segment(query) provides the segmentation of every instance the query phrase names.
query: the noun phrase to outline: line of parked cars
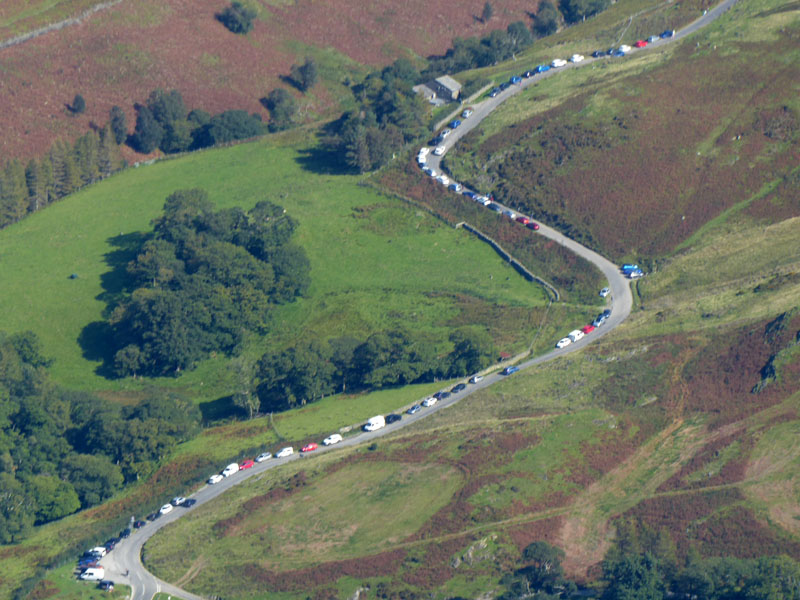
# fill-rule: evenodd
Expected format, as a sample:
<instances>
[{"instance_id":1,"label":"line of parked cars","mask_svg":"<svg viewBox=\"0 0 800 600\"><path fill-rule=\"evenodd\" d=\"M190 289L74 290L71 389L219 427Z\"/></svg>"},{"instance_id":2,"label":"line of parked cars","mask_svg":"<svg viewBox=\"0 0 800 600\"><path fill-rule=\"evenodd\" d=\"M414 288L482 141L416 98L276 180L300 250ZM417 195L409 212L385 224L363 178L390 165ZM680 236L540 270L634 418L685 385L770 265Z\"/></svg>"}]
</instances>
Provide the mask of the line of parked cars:
<instances>
[{"instance_id":1,"label":"line of parked cars","mask_svg":"<svg viewBox=\"0 0 800 600\"><path fill-rule=\"evenodd\" d=\"M113 591L114 587L113 581L105 580L105 571L104 567L100 565L100 560L110 552L125 538L129 537L130 533L130 529L126 529L122 531L118 537L112 537L101 546L98 546L88 549L78 560L77 568L78 572L78 579L84 581L97 582L98 588L107 591Z\"/></svg>"},{"instance_id":2,"label":"line of parked cars","mask_svg":"<svg viewBox=\"0 0 800 600\"><path fill-rule=\"evenodd\" d=\"M601 313L589 324L582 327L582 328L571 331L567 336L559 340L556 344L556 348L563 348L582 339L582 338L591 333L604 324L606 320L611 316L611 309L606 309Z\"/></svg>"}]
</instances>

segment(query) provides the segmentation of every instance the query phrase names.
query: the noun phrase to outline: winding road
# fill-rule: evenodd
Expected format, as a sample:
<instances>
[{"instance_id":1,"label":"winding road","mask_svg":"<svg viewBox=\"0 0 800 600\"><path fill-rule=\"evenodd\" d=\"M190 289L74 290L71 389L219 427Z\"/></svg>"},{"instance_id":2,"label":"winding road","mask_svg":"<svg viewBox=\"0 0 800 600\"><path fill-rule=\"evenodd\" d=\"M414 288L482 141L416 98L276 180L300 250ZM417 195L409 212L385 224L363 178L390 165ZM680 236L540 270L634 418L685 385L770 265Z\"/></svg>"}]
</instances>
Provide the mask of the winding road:
<instances>
[{"instance_id":1,"label":"winding road","mask_svg":"<svg viewBox=\"0 0 800 600\"><path fill-rule=\"evenodd\" d=\"M105 579L131 586L131 600L150 600L159 592L187 600L204 600L200 597L157 578L145 569L141 560L142 547L154 534L186 513L195 509L178 506L168 514L134 532L100 561L106 572ZM579 350L600 337L609 333L626 319L630 313L633 301L630 283L621 273L619 267L609 260L549 227L540 224L540 230L530 233L541 235L555 241L597 266L607 278L611 292L612 314L605 324L577 342L525 361L517 365L522 370ZM486 376L480 383L468 385L466 389L413 415L404 415L402 420L373 432L361 432L332 447L321 447L314 454L335 450L340 447L357 445L392 433L458 402L473 393L503 380L507 377L497 372ZM539 81L562 71L580 67L598 60L621 60L612 58L587 59L577 64L572 64L534 76L508 88L497 96L472 105L474 113L449 135L444 145L448 151L465 135L474 128L504 101ZM287 458L268 460L231 476L216 485L205 485L190 496L197 501L196 507L223 495L227 490L253 476L291 461L313 459L300 454L295 454ZM730 8L738 0L725 0L671 38L657 41L642 49L634 49L630 53L646 51L686 37L714 20ZM440 158L430 154L428 166L440 171ZM565 333L574 327L565 326Z\"/></svg>"}]
</instances>

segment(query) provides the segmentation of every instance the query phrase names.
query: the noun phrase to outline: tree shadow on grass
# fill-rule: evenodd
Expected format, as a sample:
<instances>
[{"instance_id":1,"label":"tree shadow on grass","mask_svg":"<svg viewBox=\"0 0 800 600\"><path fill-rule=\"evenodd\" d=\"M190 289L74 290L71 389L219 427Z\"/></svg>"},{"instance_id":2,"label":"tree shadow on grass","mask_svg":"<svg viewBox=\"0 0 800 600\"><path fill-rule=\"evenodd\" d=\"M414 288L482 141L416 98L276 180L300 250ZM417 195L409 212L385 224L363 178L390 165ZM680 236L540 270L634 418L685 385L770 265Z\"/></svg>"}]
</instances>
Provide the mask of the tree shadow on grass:
<instances>
[{"instance_id":1,"label":"tree shadow on grass","mask_svg":"<svg viewBox=\"0 0 800 600\"><path fill-rule=\"evenodd\" d=\"M114 378L113 368L114 350L111 339L112 331L107 319L125 296L132 291L127 272L127 264L135 258L141 246L151 235L140 232L134 232L111 237L107 241L113 248L103 256L110 269L100 276L103 290L96 298L106 304L102 314L105 320L88 323L80 333L77 340L82 350L83 357L92 361L103 361L94 371L99 375L108 378Z\"/></svg>"},{"instance_id":2,"label":"tree shadow on grass","mask_svg":"<svg viewBox=\"0 0 800 600\"><path fill-rule=\"evenodd\" d=\"M201 412L204 423L211 423L233 418L237 420L246 419L247 416L244 410L234 405L232 396L225 396L217 399L201 403L198 405Z\"/></svg>"},{"instance_id":3,"label":"tree shadow on grass","mask_svg":"<svg viewBox=\"0 0 800 600\"><path fill-rule=\"evenodd\" d=\"M305 170L316 174L333 175L351 175L358 172L348 167L341 159L339 151L327 148L320 145L300 150L296 162Z\"/></svg>"}]
</instances>

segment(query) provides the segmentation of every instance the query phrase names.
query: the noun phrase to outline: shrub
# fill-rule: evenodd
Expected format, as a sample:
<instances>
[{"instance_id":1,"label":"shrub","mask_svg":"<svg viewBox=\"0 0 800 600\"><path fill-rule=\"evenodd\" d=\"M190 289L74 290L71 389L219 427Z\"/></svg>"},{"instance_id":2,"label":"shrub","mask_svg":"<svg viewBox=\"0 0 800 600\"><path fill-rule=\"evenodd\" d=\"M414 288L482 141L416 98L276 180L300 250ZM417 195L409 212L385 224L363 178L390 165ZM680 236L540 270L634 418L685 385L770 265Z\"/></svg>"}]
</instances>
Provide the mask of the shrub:
<instances>
[{"instance_id":1,"label":"shrub","mask_svg":"<svg viewBox=\"0 0 800 600\"><path fill-rule=\"evenodd\" d=\"M253 28L253 21L257 15L255 10L242 4L241 2L235 1L231 3L232 4L215 17L228 29L233 33L245 35Z\"/></svg>"}]
</instances>

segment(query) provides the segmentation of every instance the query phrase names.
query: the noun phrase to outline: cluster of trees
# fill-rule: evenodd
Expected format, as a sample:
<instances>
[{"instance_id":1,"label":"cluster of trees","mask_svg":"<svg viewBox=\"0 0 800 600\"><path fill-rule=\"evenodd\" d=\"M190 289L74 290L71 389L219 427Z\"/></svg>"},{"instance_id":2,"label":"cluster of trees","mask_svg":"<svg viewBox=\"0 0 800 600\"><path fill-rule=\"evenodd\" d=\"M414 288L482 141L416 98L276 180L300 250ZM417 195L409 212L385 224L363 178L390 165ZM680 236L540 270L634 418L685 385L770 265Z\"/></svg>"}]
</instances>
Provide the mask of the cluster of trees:
<instances>
[{"instance_id":1,"label":"cluster of trees","mask_svg":"<svg viewBox=\"0 0 800 600\"><path fill-rule=\"evenodd\" d=\"M597 14L607 9L611 4L611 0L560 0L559 7L566 23L571 24L584 20Z\"/></svg>"},{"instance_id":2,"label":"cluster of trees","mask_svg":"<svg viewBox=\"0 0 800 600\"><path fill-rule=\"evenodd\" d=\"M24 538L33 526L57 519L105 500L126 483L150 474L158 461L170 451L174 445L194 435L199 427L200 415L195 405L178 397L158 392L151 393L137 406L122 407L110 404L88 394L65 390L53 384L47 374L48 361L42 354L39 341L33 333L25 332L9 335L0 331L0 543L15 543Z\"/></svg>"},{"instance_id":3,"label":"cluster of trees","mask_svg":"<svg viewBox=\"0 0 800 600\"><path fill-rule=\"evenodd\" d=\"M91 131L80 137L71 145L60 140L54 143L49 152L39 160L33 158L25 165L16 159L6 162L0 173L0 228L16 222L30 213L37 211L51 203L122 168L123 163L110 123L98 131Z\"/></svg>"},{"instance_id":4,"label":"cluster of trees","mask_svg":"<svg viewBox=\"0 0 800 600\"><path fill-rule=\"evenodd\" d=\"M428 135L429 105L411 89L421 78L420 72L404 57L379 71L370 73L363 81L352 88L359 107L355 110L345 113L332 128L327 144L348 168L363 172L375 169L385 164L404 144Z\"/></svg>"},{"instance_id":5,"label":"cluster of trees","mask_svg":"<svg viewBox=\"0 0 800 600\"><path fill-rule=\"evenodd\" d=\"M167 91L156 89L150 93L147 104L137 106L137 117L135 130L129 141L130 145L136 150L143 153L150 153L157 148L166 153L174 153L210 147L219 144L261 135L265 131L259 114L251 115L242 110L228 110L213 116L203 110L197 109L188 112L179 90ZM116 116L119 123L119 113Z\"/></svg>"},{"instance_id":6,"label":"cluster of trees","mask_svg":"<svg viewBox=\"0 0 800 600\"><path fill-rule=\"evenodd\" d=\"M234 33L245 35L251 31L253 26L253 22L258 13L252 8L238 1L234 1L221 12L216 15L216 18L229 30Z\"/></svg>"},{"instance_id":7,"label":"cluster of trees","mask_svg":"<svg viewBox=\"0 0 800 600\"><path fill-rule=\"evenodd\" d=\"M115 372L118 376L175 374L192 366L210 352L234 353L246 331L265 331L271 305L289 302L305 292L310 282L308 260L303 249L290 240L297 224L282 208L266 201L260 202L248 212L235 208L215 211L204 190L178 190L166 199L162 216L155 220L153 236L142 243L135 258L127 267L130 294L113 310L110 320Z\"/></svg>"},{"instance_id":8,"label":"cluster of trees","mask_svg":"<svg viewBox=\"0 0 800 600\"><path fill-rule=\"evenodd\" d=\"M639 523L622 522L619 528L616 542L604 557L600 590L596 592L587 589L578 591L578 586L565 578L561 564L565 554L562 550L543 541L535 542L524 549L522 558L525 566L504 579L508 590L502 600L599 597L603 600L659 600L670 597L709 600L779 600L800 598L800 565L787 556L771 556L754 559L741 559L730 557L702 558L693 546L683 560L678 560L675 546L669 533L664 530L657 532Z\"/></svg>"},{"instance_id":9,"label":"cluster of trees","mask_svg":"<svg viewBox=\"0 0 800 600\"><path fill-rule=\"evenodd\" d=\"M252 416L257 412L281 411L321 399L327 395L348 390L378 389L447 377L459 377L478 372L496 359L496 350L489 333L476 328L466 327L455 330L450 336L451 350L445 354L438 353L436 344L423 334L397 330L376 332L363 341L352 337L338 337L325 342L312 340L282 351L265 353L251 371L252 376L240 378L240 386L234 395L234 402Z\"/></svg>"}]
</instances>

